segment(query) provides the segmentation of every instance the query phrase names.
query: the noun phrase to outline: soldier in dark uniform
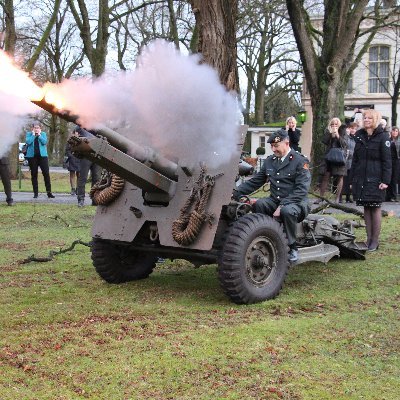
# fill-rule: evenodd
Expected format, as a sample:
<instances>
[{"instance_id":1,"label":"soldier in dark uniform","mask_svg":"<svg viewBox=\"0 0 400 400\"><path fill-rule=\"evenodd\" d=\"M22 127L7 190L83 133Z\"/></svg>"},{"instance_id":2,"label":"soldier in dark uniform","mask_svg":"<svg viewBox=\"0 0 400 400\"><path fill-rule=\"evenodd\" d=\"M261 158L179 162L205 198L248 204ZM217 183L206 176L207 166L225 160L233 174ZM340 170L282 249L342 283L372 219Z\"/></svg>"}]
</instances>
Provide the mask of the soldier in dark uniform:
<instances>
[{"instance_id":1,"label":"soldier in dark uniform","mask_svg":"<svg viewBox=\"0 0 400 400\"><path fill-rule=\"evenodd\" d=\"M268 181L270 182L270 197L259 199L254 205L254 212L266 214L282 220L283 226L287 236L290 250L289 259L292 263L298 260L298 253L296 245L296 229L297 223L304 219L309 212L309 208L307 196L311 181L311 177L309 169L309 162L306 157L290 148L288 134L283 128L271 135L268 141L271 145L274 155L269 156L265 161L261 170L250 180L242 184L234 191L233 196L237 201L241 196L249 194L258 189Z\"/></svg>"}]
</instances>

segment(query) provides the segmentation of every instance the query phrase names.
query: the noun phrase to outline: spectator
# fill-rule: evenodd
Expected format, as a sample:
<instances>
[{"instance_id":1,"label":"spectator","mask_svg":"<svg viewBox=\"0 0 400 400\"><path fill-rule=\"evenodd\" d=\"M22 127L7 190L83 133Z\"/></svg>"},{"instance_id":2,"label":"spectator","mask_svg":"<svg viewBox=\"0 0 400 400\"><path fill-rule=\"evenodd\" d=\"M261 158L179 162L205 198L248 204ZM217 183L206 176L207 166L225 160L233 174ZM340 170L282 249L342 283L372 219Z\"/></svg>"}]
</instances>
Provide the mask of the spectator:
<instances>
[{"instance_id":1,"label":"spectator","mask_svg":"<svg viewBox=\"0 0 400 400\"><path fill-rule=\"evenodd\" d=\"M80 172L80 164L81 160L73 155L71 148L71 145L67 142L65 152L65 161L67 169L69 172L70 183L71 189L71 195L77 195L77 183L79 178ZM75 130L70 134L73 135L78 136L78 132Z\"/></svg>"},{"instance_id":2,"label":"spectator","mask_svg":"<svg viewBox=\"0 0 400 400\"><path fill-rule=\"evenodd\" d=\"M342 195L346 195L346 203L352 203L351 197L350 180L350 172L353 156L355 144L355 134L358 129L358 124L355 122L351 122L348 127L345 137L347 149L346 166L346 174L343 178L343 187L342 192L339 199L339 203L343 202L342 201Z\"/></svg>"},{"instance_id":3,"label":"spectator","mask_svg":"<svg viewBox=\"0 0 400 400\"><path fill-rule=\"evenodd\" d=\"M357 205L364 207L364 218L366 227L367 239L366 244L370 252L378 249L379 245L379 239L381 228L381 204L385 197L385 191L390 183L391 175L391 165L390 142L388 136L379 125L380 115L377 111L369 109L363 112L363 128L356 132L354 153L351 171L352 192Z\"/></svg>"},{"instance_id":4,"label":"spectator","mask_svg":"<svg viewBox=\"0 0 400 400\"><path fill-rule=\"evenodd\" d=\"M300 138L301 134L300 129L296 128L297 124L297 121L295 117L291 116L287 118L286 122L286 126L285 128L288 133L289 139L289 145L293 150L298 151L300 152L299 143Z\"/></svg>"},{"instance_id":5,"label":"spectator","mask_svg":"<svg viewBox=\"0 0 400 400\"><path fill-rule=\"evenodd\" d=\"M14 204L12 196L11 183L9 165L9 158L5 156L0 158L0 174L4 189L4 190L6 197L6 202L8 206L13 206Z\"/></svg>"},{"instance_id":6,"label":"spectator","mask_svg":"<svg viewBox=\"0 0 400 400\"><path fill-rule=\"evenodd\" d=\"M356 122L358 125L358 129L361 129L363 125L363 110L359 108L355 108L354 111L354 113L351 119L352 122Z\"/></svg>"},{"instance_id":7,"label":"spectator","mask_svg":"<svg viewBox=\"0 0 400 400\"><path fill-rule=\"evenodd\" d=\"M387 125L387 120L383 118L381 118L379 125L382 127L383 131L389 133Z\"/></svg>"},{"instance_id":8,"label":"spectator","mask_svg":"<svg viewBox=\"0 0 400 400\"><path fill-rule=\"evenodd\" d=\"M56 197L52 194L47 151L47 134L41 130L41 124L35 121L32 125L32 132L27 132L25 141L27 146L26 158L30 167L32 186L33 186L34 198L38 198L38 166L41 169L48 197L52 198Z\"/></svg>"},{"instance_id":9,"label":"spectator","mask_svg":"<svg viewBox=\"0 0 400 400\"><path fill-rule=\"evenodd\" d=\"M339 118L332 118L328 126L323 142L326 146L326 155L331 148L339 148L343 150L343 152L347 153L347 147L345 138L346 130L346 125L341 125L341 122ZM346 165L339 166L331 163L324 159L325 165L325 170L320 187L320 196L323 197L328 186L329 181L332 176L336 178L336 202L340 202L340 196L343 185L343 176L346 175ZM317 204L321 202L320 199L316 201Z\"/></svg>"},{"instance_id":10,"label":"spectator","mask_svg":"<svg viewBox=\"0 0 400 400\"><path fill-rule=\"evenodd\" d=\"M386 193L386 201L390 201L394 202L397 200L399 173L400 175L400 149L399 128L395 126L391 128L390 139L390 144L392 167L392 173L390 183Z\"/></svg>"},{"instance_id":11,"label":"spectator","mask_svg":"<svg viewBox=\"0 0 400 400\"><path fill-rule=\"evenodd\" d=\"M93 186L96 182L100 180L101 176L101 167L89 160L85 159L80 159L80 171L78 179L77 188L77 198L79 207L83 207L85 199L85 188L89 172L90 170L91 176L91 186ZM73 131L77 133L79 137L85 137L89 138L94 136L91 133L80 127L77 125ZM95 205L93 201L91 205Z\"/></svg>"}]
</instances>

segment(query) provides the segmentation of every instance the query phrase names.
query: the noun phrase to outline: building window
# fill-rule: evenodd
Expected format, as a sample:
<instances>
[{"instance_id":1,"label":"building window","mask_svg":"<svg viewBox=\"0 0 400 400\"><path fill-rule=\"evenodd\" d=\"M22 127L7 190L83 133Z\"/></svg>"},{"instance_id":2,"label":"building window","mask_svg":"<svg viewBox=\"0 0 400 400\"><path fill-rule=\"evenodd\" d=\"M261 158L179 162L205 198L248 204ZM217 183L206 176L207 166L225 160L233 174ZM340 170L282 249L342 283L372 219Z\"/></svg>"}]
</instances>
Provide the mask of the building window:
<instances>
[{"instance_id":1,"label":"building window","mask_svg":"<svg viewBox=\"0 0 400 400\"><path fill-rule=\"evenodd\" d=\"M265 148L265 136L260 136L259 139L259 147L261 147Z\"/></svg>"},{"instance_id":2,"label":"building window","mask_svg":"<svg viewBox=\"0 0 400 400\"><path fill-rule=\"evenodd\" d=\"M374 46L369 48L369 70L368 93L385 93L388 91L389 77L389 46Z\"/></svg>"},{"instance_id":3,"label":"building window","mask_svg":"<svg viewBox=\"0 0 400 400\"><path fill-rule=\"evenodd\" d=\"M353 91L353 74L352 74L348 81L345 94L351 94Z\"/></svg>"}]
</instances>

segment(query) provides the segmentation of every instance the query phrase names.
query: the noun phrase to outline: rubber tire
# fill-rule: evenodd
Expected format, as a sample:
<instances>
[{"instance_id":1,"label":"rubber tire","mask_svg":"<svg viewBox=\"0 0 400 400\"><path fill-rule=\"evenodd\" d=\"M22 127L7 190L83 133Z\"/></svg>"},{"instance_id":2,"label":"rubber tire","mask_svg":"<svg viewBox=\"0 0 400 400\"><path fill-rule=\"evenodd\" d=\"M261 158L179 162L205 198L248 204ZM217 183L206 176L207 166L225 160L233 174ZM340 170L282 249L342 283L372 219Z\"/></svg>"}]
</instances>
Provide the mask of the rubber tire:
<instances>
[{"instance_id":1,"label":"rubber tire","mask_svg":"<svg viewBox=\"0 0 400 400\"><path fill-rule=\"evenodd\" d=\"M289 268L288 252L289 250L286 236L284 232L281 224L272 218L263 214L252 213L242 217L230 228L219 259L218 272L218 277L221 285L226 295L236 304L251 304L275 298L279 293L282 287ZM259 284L253 282L246 271L246 252L251 251L250 247L256 240L267 240L272 251L270 252L274 258L275 264L266 278L266 281Z\"/></svg>"},{"instance_id":2,"label":"rubber tire","mask_svg":"<svg viewBox=\"0 0 400 400\"><path fill-rule=\"evenodd\" d=\"M95 268L100 277L109 283L117 284L147 278L152 272L156 265L157 257L151 254L147 254L144 252L135 252L124 246L96 238L93 238L91 248L91 257Z\"/></svg>"}]
</instances>

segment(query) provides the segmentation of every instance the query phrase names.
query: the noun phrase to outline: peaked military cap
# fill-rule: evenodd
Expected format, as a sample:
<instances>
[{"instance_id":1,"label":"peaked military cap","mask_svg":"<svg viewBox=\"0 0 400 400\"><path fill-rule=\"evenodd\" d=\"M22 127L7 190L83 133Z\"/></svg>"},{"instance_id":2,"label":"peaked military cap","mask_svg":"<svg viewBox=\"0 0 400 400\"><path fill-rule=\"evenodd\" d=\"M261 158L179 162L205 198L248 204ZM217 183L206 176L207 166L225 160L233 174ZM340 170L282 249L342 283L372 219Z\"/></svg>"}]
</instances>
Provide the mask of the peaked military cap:
<instances>
[{"instance_id":1,"label":"peaked military cap","mask_svg":"<svg viewBox=\"0 0 400 400\"><path fill-rule=\"evenodd\" d=\"M277 131L273 133L272 133L267 142L268 143L278 143L288 138L288 134L286 130L285 129L281 129Z\"/></svg>"}]
</instances>

